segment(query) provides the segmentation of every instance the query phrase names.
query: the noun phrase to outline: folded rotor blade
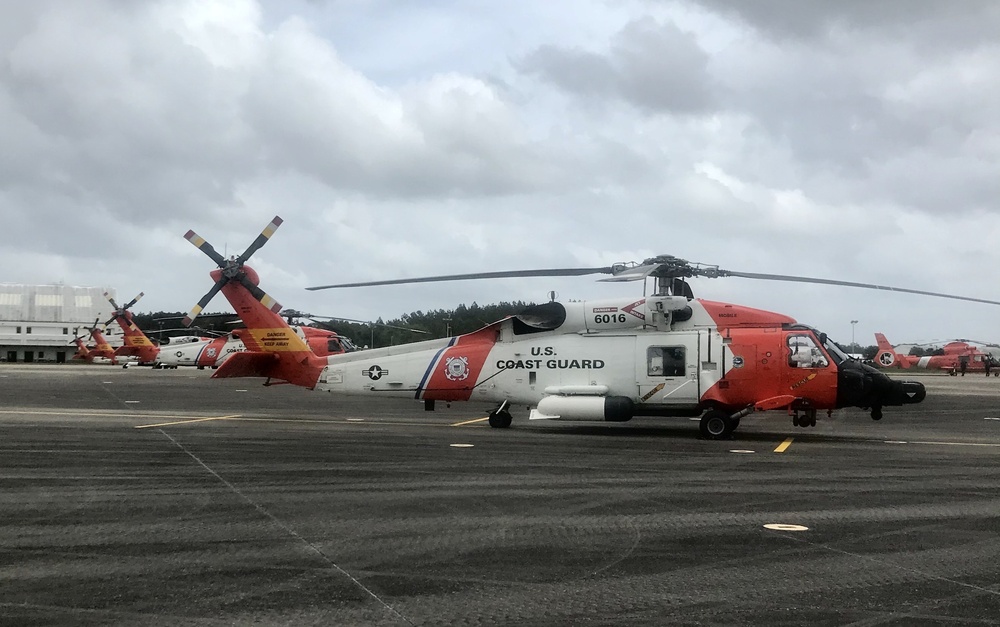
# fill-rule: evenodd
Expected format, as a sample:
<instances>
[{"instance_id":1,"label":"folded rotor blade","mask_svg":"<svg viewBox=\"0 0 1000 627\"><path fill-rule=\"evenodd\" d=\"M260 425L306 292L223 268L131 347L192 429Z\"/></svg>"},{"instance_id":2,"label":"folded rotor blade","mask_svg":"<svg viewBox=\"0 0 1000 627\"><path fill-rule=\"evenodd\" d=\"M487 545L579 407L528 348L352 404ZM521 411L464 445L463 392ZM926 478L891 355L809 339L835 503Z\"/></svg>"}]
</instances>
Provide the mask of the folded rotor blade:
<instances>
[{"instance_id":1,"label":"folded rotor blade","mask_svg":"<svg viewBox=\"0 0 1000 627\"><path fill-rule=\"evenodd\" d=\"M718 275L753 279L808 283L851 287L923 295L996 305L1000 305L1000 301L946 294L928 291L873 284L826 279L772 274L749 273L720 270Z\"/></svg>"},{"instance_id":2,"label":"folded rotor blade","mask_svg":"<svg viewBox=\"0 0 1000 627\"><path fill-rule=\"evenodd\" d=\"M275 313L280 312L282 306L246 277L246 275L241 273L237 276L240 283L250 291L252 295L266 307Z\"/></svg>"},{"instance_id":3,"label":"folded rotor blade","mask_svg":"<svg viewBox=\"0 0 1000 627\"><path fill-rule=\"evenodd\" d=\"M267 226L248 248L237 258L237 265L241 266L260 248L266 243L283 221L279 216L275 216Z\"/></svg>"},{"instance_id":4,"label":"folded rotor blade","mask_svg":"<svg viewBox=\"0 0 1000 627\"><path fill-rule=\"evenodd\" d=\"M204 308L228 281L228 277L222 276L215 284L200 300L182 321L182 326L189 327Z\"/></svg>"},{"instance_id":5,"label":"folded rotor blade","mask_svg":"<svg viewBox=\"0 0 1000 627\"><path fill-rule=\"evenodd\" d=\"M595 268L575 268L501 271L448 275L429 277L337 284L309 287L305 288L311 291L334 288L360 287L403 284L482 279L532 277L571 276L580 276L599 273L612 274L612 267L597 267Z\"/></svg>"},{"instance_id":6,"label":"folded rotor blade","mask_svg":"<svg viewBox=\"0 0 1000 627\"><path fill-rule=\"evenodd\" d=\"M624 282L642 280L646 278L651 274L660 268L660 264L646 264L628 268L613 275L607 278L598 279L599 282Z\"/></svg>"},{"instance_id":7,"label":"folded rotor blade","mask_svg":"<svg viewBox=\"0 0 1000 627\"><path fill-rule=\"evenodd\" d=\"M211 244L196 234L193 230L189 230L184 237L208 256L221 268L225 267L226 263L225 258L214 249Z\"/></svg>"}]
</instances>

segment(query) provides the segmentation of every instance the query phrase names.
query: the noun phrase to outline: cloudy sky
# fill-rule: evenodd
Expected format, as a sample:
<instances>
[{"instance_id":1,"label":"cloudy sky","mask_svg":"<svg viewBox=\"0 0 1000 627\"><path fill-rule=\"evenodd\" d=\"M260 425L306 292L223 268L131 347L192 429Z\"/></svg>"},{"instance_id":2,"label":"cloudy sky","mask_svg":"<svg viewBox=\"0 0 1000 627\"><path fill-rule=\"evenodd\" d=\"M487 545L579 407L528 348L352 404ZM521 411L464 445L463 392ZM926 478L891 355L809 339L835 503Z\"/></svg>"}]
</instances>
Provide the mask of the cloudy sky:
<instances>
[{"instance_id":1,"label":"cloudy sky","mask_svg":"<svg viewBox=\"0 0 1000 627\"><path fill-rule=\"evenodd\" d=\"M508 280L308 292L309 285L496 270L604 265L665 254L746 272L797 274L1000 299L1000 3L989 0L946 3L928 0L729 0L289 1L0 0L0 211L5 227L0 256L0 282L112 286L123 301L144 290L140 311L187 310L209 289L212 262L182 238L190 227L229 255L242 251L275 214L286 221L253 261L265 290L286 306L351 319L393 318L407 312L505 300L586 299L641 294L642 284L602 284L588 278ZM873 343L879 329L896 342L962 337L1000 342L1000 307L854 289L732 279L695 281L696 296L784 312L845 342ZM207 310L229 308L220 295Z\"/></svg>"}]
</instances>

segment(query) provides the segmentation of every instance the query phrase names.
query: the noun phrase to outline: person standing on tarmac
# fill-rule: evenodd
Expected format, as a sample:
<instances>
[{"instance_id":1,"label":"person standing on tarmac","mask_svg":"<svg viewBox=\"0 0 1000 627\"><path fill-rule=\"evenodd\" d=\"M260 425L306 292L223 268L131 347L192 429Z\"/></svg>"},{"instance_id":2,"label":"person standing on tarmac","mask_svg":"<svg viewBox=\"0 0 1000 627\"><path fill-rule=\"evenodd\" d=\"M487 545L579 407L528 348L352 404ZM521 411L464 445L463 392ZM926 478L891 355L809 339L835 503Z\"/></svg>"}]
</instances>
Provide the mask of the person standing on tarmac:
<instances>
[{"instance_id":1,"label":"person standing on tarmac","mask_svg":"<svg viewBox=\"0 0 1000 627\"><path fill-rule=\"evenodd\" d=\"M989 377L993 363L992 356L987 355L984 360L984 368L986 377Z\"/></svg>"}]
</instances>

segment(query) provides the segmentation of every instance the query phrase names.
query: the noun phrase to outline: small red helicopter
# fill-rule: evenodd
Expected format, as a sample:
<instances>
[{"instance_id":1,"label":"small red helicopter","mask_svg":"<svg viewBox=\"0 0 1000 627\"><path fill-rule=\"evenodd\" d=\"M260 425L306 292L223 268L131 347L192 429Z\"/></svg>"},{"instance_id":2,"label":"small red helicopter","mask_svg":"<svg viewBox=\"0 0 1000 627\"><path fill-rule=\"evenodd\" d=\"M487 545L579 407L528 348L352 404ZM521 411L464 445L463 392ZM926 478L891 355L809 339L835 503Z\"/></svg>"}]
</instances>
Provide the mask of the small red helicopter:
<instances>
[{"instance_id":1,"label":"small red helicopter","mask_svg":"<svg viewBox=\"0 0 1000 627\"><path fill-rule=\"evenodd\" d=\"M78 336L79 327L74 330L74 340L71 342L77 346L77 351L72 358L86 361L87 363L106 364L117 364L115 349L109 344L102 331L98 326L99 318L96 318L92 327L86 329L89 334L89 338L95 343L91 346L87 346L82 336Z\"/></svg>"},{"instance_id":2,"label":"small red helicopter","mask_svg":"<svg viewBox=\"0 0 1000 627\"><path fill-rule=\"evenodd\" d=\"M994 376L1000 376L1000 366L992 355L965 341L958 340L946 343L942 348L942 354L920 356L899 354L883 333L875 333L878 350L875 361L884 368L898 368L903 369L916 368L938 370L943 370L954 376L964 372L988 373L993 372ZM965 369L961 368L964 361Z\"/></svg>"},{"instance_id":3,"label":"small red helicopter","mask_svg":"<svg viewBox=\"0 0 1000 627\"><path fill-rule=\"evenodd\" d=\"M883 407L922 402L926 392L920 382L894 381L879 370L851 358L826 335L787 316L757 309L694 298L687 277L736 277L817 283L899 291L1000 304L990 301L874 285L801 277L733 272L665 256L608 267L491 272L375 282L319 286L313 289L483 278L609 274L609 281L655 280L655 294L638 298L542 304L464 335L318 358L279 315L280 305L259 287L259 276L245 263L272 235L283 221L277 215L243 254L226 259L192 230L184 236L219 266L211 274L215 283L184 320L187 326L220 290L248 328L243 338L250 352L235 354L214 373L213 377L266 376L265 385L281 382L334 393L407 397L423 400L428 410L438 401L480 400L498 403L489 416L490 427L505 428L512 424L511 406L529 407L531 419L625 422L636 416L700 416L700 433L708 439L728 438L744 416L763 410L786 410L796 426L815 426L818 412L847 407L868 408L874 421L881 418Z\"/></svg>"},{"instance_id":4,"label":"small red helicopter","mask_svg":"<svg viewBox=\"0 0 1000 627\"><path fill-rule=\"evenodd\" d=\"M220 336L199 341L161 346L157 361L158 367L175 369L180 366L195 366L201 369L208 367L216 369L235 353L244 352L248 350L242 338L247 329L236 329ZM358 350L348 338L340 336L335 331L294 324L290 327L307 345L312 353L320 357ZM283 312L287 319L289 314Z\"/></svg>"},{"instance_id":5,"label":"small red helicopter","mask_svg":"<svg viewBox=\"0 0 1000 627\"><path fill-rule=\"evenodd\" d=\"M113 321L117 321L123 332L124 345L116 349L116 358L129 358L141 365L155 365L160 348L142 332L134 322L130 308L144 296L143 291L125 305L120 307L106 291L104 295L114 309L112 315L105 324L109 324Z\"/></svg>"}]
</instances>

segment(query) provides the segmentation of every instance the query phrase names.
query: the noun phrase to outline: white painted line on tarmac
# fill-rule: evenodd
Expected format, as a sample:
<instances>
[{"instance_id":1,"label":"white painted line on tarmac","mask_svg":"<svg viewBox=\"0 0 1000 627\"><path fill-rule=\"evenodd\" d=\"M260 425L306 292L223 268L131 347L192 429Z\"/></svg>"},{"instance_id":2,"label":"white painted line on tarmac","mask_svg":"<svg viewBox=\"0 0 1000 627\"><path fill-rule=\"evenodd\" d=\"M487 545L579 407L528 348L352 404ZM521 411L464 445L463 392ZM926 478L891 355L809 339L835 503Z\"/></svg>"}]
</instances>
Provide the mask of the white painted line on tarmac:
<instances>
[{"instance_id":1,"label":"white painted line on tarmac","mask_svg":"<svg viewBox=\"0 0 1000 627\"><path fill-rule=\"evenodd\" d=\"M138 425L133 428L137 429L143 429L186 424L209 421L237 419L241 417L240 415L228 415L230 416L210 417L194 419L180 420L169 422L154 424Z\"/></svg>"},{"instance_id":2,"label":"white painted line on tarmac","mask_svg":"<svg viewBox=\"0 0 1000 627\"><path fill-rule=\"evenodd\" d=\"M449 447L458 448L471 448L475 446L473 444L463 443L454 443L449 445L451 446Z\"/></svg>"},{"instance_id":3,"label":"white painted line on tarmac","mask_svg":"<svg viewBox=\"0 0 1000 627\"><path fill-rule=\"evenodd\" d=\"M1000 417L985 417L984 420L993 421L1000 421Z\"/></svg>"},{"instance_id":4,"label":"white painted line on tarmac","mask_svg":"<svg viewBox=\"0 0 1000 627\"><path fill-rule=\"evenodd\" d=\"M365 420L366 419L360 418L346 418L347 422L364 422Z\"/></svg>"},{"instance_id":5,"label":"white painted line on tarmac","mask_svg":"<svg viewBox=\"0 0 1000 627\"><path fill-rule=\"evenodd\" d=\"M128 404L137 404L141 402L142 401L136 400L125 400L124 402Z\"/></svg>"},{"instance_id":6,"label":"white painted line on tarmac","mask_svg":"<svg viewBox=\"0 0 1000 627\"><path fill-rule=\"evenodd\" d=\"M729 452L737 454L754 454L755 452L754 450L744 449L731 449Z\"/></svg>"},{"instance_id":7,"label":"white painted line on tarmac","mask_svg":"<svg viewBox=\"0 0 1000 627\"><path fill-rule=\"evenodd\" d=\"M764 528L772 530L783 531L792 531L796 532L807 531L808 527L792 524L771 523L763 525Z\"/></svg>"},{"instance_id":8,"label":"white painted line on tarmac","mask_svg":"<svg viewBox=\"0 0 1000 627\"><path fill-rule=\"evenodd\" d=\"M890 444L906 444L909 442L905 441L891 440L887 440L883 443Z\"/></svg>"}]
</instances>

